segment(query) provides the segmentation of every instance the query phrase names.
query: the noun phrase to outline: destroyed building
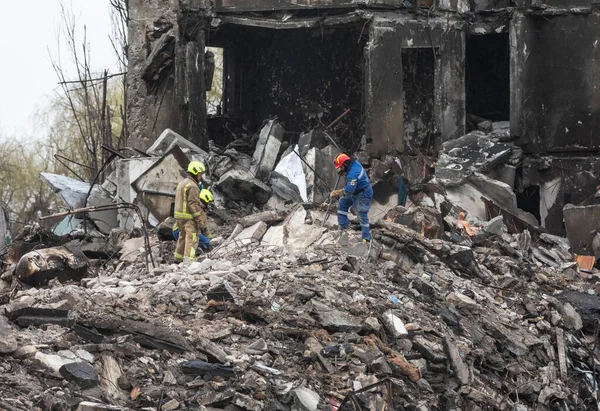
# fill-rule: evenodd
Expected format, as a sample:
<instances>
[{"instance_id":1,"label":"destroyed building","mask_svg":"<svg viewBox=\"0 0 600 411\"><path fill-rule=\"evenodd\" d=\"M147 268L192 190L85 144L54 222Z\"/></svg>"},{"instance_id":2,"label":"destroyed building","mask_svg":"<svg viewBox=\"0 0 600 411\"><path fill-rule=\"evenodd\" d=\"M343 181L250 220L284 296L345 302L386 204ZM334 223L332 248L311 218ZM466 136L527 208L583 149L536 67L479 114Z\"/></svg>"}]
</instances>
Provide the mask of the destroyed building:
<instances>
[{"instance_id":1,"label":"destroyed building","mask_svg":"<svg viewBox=\"0 0 600 411\"><path fill-rule=\"evenodd\" d=\"M579 205L595 192L598 183L600 136L595 136L598 109L596 57L598 50L600 7L595 0L302 0L214 0L130 2L130 32L128 94L133 145L145 150L164 129L169 127L204 149L210 140L224 146L244 134L257 132L266 118L277 118L284 126L288 140L320 124L328 124L350 109L330 130L342 147L353 152L363 149L370 156L379 158L388 153L414 157L421 153L437 155L443 144L478 128L487 132L498 129L517 155L493 177L515 189L518 208L531 213L539 224L554 233L564 234L562 206L569 203ZM205 53L206 47L218 47L223 54L222 95L217 112L207 114L206 93L211 87L215 63L211 52Z\"/></svg>"},{"instance_id":2,"label":"destroyed building","mask_svg":"<svg viewBox=\"0 0 600 411\"><path fill-rule=\"evenodd\" d=\"M90 183L46 172L39 176L56 193L57 207L15 236L5 238L0 283L0 409L108 411L145 410L317 411L600 410L600 345L600 192L596 194L598 159L594 131L598 4L577 0L577 7L564 1L456 0L219 0L210 4L195 0L129 1L129 148L108 147L103 176ZM176 186L193 159L206 163L203 181L216 197L208 212L211 249L199 252L194 262L174 263L173 204ZM369 215L374 241L363 244L358 219L350 212L351 229L338 230L334 203L322 204L339 178L331 160L342 149L358 157L367 168L375 191ZM398 172L389 169L393 156L400 156L409 191L406 206L399 204Z\"/></svg>"}]
</instances>

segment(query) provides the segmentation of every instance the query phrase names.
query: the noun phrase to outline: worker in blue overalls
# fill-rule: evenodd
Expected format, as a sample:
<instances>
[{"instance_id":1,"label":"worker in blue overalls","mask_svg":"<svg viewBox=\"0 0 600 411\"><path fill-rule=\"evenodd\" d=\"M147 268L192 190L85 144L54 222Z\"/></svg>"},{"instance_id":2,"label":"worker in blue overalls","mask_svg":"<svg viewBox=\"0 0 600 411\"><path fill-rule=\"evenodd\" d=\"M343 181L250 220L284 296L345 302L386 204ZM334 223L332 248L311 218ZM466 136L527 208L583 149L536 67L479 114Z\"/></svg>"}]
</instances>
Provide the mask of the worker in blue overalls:
<instances>
[{"instance_id":1,"label":"worker in blue overalls","mask_svg":"<svg viewBox=\"0 0 600 411\"><path fill-rule=\"evenodd\" d=\"M349 226L348 211L353 204L361 229L363 242L367 243L371 241L371 235L368 214L371 200L373 196L373 190L366 172L361 164L356 158L352 158L344 153L340 153L334 160L335 166L339 173L344 173L346 176L346 183L345 188L331 191L331 199L339 198L338 209L338 224L343 230Z\"/></svg>"}]
</instances>

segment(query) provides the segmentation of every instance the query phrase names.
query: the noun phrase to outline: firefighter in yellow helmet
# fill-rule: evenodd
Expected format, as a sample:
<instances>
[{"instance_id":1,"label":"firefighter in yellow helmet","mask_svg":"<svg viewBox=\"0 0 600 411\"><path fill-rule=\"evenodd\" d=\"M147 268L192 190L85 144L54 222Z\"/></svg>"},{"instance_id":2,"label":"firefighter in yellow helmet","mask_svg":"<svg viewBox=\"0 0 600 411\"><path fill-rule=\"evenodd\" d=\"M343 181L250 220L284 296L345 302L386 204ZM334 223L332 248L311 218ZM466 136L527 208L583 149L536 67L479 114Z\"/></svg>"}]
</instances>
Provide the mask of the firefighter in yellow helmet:
<instances>
[{"instance_id":1,"label":"firefighter in yellow helmet","mask_svg":"<svg viewBox=\"0 0 600 411\"><path fill-rule=\"evenodd\" d=\"M214 202L214 197L211 191L203 187L202 183L200 183L200 195L199 195L203 208L206 209L211 210ZM211 246L210 242L212 237L209 235L207 236L201 233L198 236L198 248L205 252L209 251ZM173 236L176 241L179 239L180 232L179 228L177 224L175 224L172 229L173 231Z\"/></svg>"},{"instance_id":2,"label":"firefighter in yellow helmet","mask_svg":"<svg viewBox=\"0 0 600 411\"><path fill-rule=\"evenodd\" d=\"M201 182L203 173L206 171L204 164L198 161L193 161L189 163L187 171L188 175L185 179L178 184L176 192L174 215L176 223L179 228L180 232L174 256L176 261L193 260L196 254L200 234L208 235L206 220L206 211L200 203L200 194L199 183Z\"/></svg>"}]
</instances>

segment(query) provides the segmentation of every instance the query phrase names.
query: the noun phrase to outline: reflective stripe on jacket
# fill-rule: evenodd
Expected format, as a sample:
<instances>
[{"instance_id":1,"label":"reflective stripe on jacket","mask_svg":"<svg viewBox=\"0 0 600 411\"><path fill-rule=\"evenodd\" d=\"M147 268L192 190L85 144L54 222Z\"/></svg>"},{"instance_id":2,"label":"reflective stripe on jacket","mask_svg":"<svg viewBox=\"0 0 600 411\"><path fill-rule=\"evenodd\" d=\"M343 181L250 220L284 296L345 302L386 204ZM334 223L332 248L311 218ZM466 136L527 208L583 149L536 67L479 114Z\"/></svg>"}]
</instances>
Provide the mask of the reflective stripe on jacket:
<instances>
[{"instance_id":1,"label":"reflective stripe on jacket","mask_svg":"<svg viewBox=\"0 0 600 411\"><path fill-rule=\"evenodd\" d=\"M361 192L370 186L370 181L368 176L366 172L361 164L358 160L354 159L349 166L346 175L346 184L343 190L343 196L346 196L354 194L357 191Z\"/></svg>"},{"instance_id":2,"label":"reflective stripe on jacket","mask_svg":"<svg viewBox=\"0 0 600 411\"><path fill-rule=\"evenodd\" d=\"M205 212L200 203L199 196L199 190L198 183L190 177L188 177L180 182L177 187L175 200L174 217L179 220L194 220L198 230L206 230L206 219Z\"/></svg>"}]
</instances>

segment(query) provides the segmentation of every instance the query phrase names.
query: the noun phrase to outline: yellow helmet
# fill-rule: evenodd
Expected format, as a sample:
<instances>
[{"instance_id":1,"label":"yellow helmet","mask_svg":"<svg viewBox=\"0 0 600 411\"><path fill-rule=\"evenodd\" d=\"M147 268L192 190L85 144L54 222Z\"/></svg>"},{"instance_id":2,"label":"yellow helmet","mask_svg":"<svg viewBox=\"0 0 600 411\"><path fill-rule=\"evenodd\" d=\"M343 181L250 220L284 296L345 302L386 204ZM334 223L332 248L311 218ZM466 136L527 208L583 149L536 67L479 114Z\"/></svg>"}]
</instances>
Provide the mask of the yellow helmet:
<instances>
[{"instance_id":1,"label":"yellow helmet","mask_svg":"<svg viewBox=\"0 0 600 411\"><path fill-rule=\"evenodd\" d=\"M192 174L192 175L196 176L205 172L206 171L205 167L203 163L198 161L191 161L188 166L188 170L187 168L188 173Z\"/></svg>"},{"instance_id":2,"label":"yellow helmet","mask_svg":"<svg viewBox=\"0 0 600 411\"><path fill-rule=\"evenodd\" d=\"M214 200L213 194L212 194L210 190L206 189L202 189L200 192L200 198L204 203L209 204L213 202Z\"/></svg>"}]
</instances>

